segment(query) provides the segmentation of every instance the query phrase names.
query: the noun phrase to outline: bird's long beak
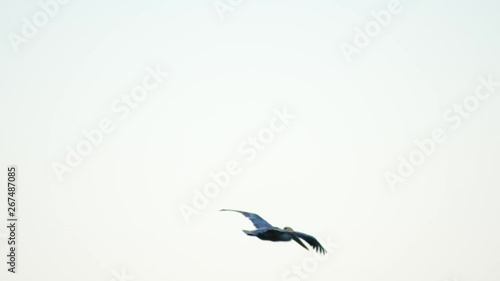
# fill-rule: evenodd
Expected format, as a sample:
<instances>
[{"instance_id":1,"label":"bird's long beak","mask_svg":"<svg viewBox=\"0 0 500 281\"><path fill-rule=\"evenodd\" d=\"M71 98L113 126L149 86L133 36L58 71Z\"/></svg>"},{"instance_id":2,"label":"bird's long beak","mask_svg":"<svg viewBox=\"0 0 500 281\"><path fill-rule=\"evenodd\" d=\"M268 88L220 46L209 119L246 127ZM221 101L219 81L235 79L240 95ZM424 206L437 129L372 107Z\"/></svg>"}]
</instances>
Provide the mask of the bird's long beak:
<instances>
[{"instance_id":1,"label":"bird's long beak","mask_svg":"<svg viewBox=\"0 0 500 281\"><path fill-rule=\"evenodd\" d=\"M294 241L301 245L301 246L307 250L309 250L297 236L292 233L289 233Z\"/></svg>"}]
</instances>

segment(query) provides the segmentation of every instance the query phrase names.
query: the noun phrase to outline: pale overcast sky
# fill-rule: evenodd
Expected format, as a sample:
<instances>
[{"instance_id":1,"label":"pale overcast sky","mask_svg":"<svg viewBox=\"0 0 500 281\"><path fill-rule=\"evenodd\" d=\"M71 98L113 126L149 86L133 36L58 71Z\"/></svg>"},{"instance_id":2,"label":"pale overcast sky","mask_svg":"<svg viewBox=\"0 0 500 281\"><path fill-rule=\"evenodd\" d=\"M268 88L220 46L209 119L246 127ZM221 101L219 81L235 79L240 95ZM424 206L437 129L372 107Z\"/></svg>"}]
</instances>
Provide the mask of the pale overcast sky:
<instances>
[{"instance_id":1,"label":"pale overcast sky","mask_svg":"<svg viewBox=\"0 0 500 281\"><path fill-rule=\"evenodd\" d=\"M89 280L116 281L175 280L260 280L485 281L500 280L499 166L500 152L500 33L499 4L492 1L256 1L238 0L174 1L80 1L74 0L0 1L0 98L0 165L5 188L9 164L17 166L16 274L7 271L9 229L0 229L1 280ZM222 207L258 213L277 227L289 226L314 236L328 249L328 256L318 256L294 243L273 243L244 235L241 229L253 229L251 222L239 214L219 212ZM7 188L0 194L1 208L7 226Z\"/></svg>"}]
</instances>

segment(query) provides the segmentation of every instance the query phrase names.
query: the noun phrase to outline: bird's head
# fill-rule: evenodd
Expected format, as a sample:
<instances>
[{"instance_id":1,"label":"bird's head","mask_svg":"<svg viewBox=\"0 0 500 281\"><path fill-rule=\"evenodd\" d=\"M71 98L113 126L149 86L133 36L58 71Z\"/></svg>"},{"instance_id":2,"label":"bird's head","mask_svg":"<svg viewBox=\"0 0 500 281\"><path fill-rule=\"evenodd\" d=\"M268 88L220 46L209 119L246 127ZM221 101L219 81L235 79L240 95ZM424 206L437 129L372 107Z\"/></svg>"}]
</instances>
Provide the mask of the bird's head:
<instances>
[{"instance_id":1,"label":"bird's head","mask_svg":"<svg viewBox=\"0 0 500 281\"><path fill-rule=\"evenodd\" d=\"M293 229L291 227L287 226L283 228L285 229L284 230L289 232L293 232Z\"/></svg>"}]
</instances>

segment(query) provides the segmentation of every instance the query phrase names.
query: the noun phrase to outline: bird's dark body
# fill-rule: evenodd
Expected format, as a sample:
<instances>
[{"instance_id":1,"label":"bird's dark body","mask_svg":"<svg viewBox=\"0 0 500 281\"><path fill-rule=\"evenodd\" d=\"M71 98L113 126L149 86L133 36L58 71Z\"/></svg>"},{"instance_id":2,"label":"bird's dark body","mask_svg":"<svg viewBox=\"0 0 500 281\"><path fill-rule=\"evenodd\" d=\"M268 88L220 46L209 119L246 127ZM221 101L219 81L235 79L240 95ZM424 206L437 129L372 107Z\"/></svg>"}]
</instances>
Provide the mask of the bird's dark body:
<instances>
[{"instance_id":1,"label":"bird's dark body","mask_svg":"<svg viewBox=\"0 0 500 281\"><path fill-rule=\"evenodd\" d=\"M288 234L272 229L259 229L251 231L247 230L244 230L245 233L250 236L255 236L262 240L271 241L275 242L284 241L284 242L292 240L292 237Z\"/></svg>"}]
</instances>

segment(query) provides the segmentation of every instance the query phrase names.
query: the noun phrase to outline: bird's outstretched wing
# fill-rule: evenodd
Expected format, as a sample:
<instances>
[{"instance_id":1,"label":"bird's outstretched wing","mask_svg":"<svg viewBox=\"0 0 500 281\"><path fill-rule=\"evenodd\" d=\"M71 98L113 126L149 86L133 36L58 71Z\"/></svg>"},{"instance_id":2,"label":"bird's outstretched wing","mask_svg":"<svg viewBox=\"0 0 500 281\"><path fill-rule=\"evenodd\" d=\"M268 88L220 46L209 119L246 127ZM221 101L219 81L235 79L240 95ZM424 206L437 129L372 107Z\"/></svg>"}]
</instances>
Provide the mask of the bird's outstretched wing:
<instances>
[{"instance_id":1,"label":"bird's outstretched wing","mask_svg":"<svg viewBox=\"0 0 500 281\"><path fill-rule=\"evenodd\" d=\"M298 237L304 240L319 253L324 254L327 252L323 246L319 243L317 239L310 235L300 232L298 232L294 231L294 234Z\"/></svg>"},{"instance_id":2,"label":"bird's outstretched wing","mask_svg":"<svg viewBox=\"0 0 500 281\"><path fill-rule=\"evenodd\" d=\"M229 211L238 212L242 214L249 219L250 219L254 226L258 229L261 228L272 227L274 227L258 215L256 214L242 211L227 209L222 209L219 211Z\"/></svg>"}]
</instances>

